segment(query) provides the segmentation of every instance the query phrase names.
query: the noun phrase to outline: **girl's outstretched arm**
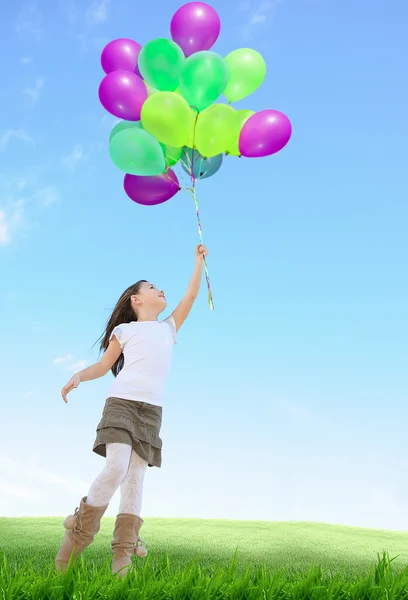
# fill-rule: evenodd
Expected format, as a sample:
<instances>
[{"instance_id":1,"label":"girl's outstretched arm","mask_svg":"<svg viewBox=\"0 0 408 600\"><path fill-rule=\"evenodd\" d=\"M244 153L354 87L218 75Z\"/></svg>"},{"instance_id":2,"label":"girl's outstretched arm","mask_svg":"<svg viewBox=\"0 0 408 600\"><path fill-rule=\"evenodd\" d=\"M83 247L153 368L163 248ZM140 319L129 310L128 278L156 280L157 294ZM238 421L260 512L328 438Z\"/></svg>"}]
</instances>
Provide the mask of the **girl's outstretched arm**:
<instances>
[{"instance_id":1,"label":"girl's outstretched arm","mask_svg":"<svg viewBox=\"0 0 408 600\"><path fill-rule=\"evenodd\" d=\"M177 331L179 330L189 314L198 294L201 283L204 258L209 254L205 246L200 244L196 247L195 257L196 259L193 274L187 289L185 295L172 314L175 321Z\"/></svg>"},{"instance_id":2,"label":"girl's outstretched arm","mask_svg":"<svg viewBox=\"0 0 408 600\"><path fill-rule=\"evenodd\" d=\"M96 363L74 375L68 383L63 388L61 392L62 397L66 403L67 401L67 394L74 389L78 387L81 382L93 380L103 376L110 370L119 357L122 351L121 347L115 335L110 342L108 347L99 361Z\"/></svg>"}]
</instances>

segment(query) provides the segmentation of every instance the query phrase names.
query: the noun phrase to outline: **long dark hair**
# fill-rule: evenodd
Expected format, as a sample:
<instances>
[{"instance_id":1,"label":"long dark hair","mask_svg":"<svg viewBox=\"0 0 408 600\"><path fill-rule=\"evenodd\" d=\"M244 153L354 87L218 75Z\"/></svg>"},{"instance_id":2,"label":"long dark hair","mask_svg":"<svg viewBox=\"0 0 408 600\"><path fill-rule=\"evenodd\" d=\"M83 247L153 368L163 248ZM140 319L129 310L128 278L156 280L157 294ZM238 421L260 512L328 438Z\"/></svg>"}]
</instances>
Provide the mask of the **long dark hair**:
<instances>
[{"instance_id":1,"label":"long dark hair","mask_svg":"<svg viewBox=\"0 0 408 600\"><path fill-rule=\"evenodd\" d=\"M107 322L105 331L96 343L100 341L100 350L101 352L107 349L109 345L110 337L114 328L123 323L128 323L133 321L137 321L137 315L131 305L131 296L138 294L143 283L146 283L146 280L140 280L125 290L119 299L110 317ZM124 357L122 352L118 359L111 368L112 373L116 377L124 366Z\"/></svg>"}]
</instances>

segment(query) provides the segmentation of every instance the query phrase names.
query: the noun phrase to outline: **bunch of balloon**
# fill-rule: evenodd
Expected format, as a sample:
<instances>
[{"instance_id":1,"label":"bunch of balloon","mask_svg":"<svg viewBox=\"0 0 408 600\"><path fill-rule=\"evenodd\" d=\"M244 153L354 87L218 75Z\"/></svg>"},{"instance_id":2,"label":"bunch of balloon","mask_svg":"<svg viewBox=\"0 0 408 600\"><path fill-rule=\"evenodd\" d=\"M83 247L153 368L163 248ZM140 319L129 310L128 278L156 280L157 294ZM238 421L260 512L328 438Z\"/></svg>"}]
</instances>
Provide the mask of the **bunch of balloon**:
<instances>
[{"instance_id":1,"label":"bunch of balloon","mask_svg":"<svg viewBox=\"0 0 408 600\"><path fill-rule=\"evenodd\" d=\"M224 156L263 157L279 152L289 141L292 130L290 120L278 110L251 111L234 109L231 104L247 97L258 89L266 75L266 65L262 56L254 49L240 48L223 57L211 50L220 35L221 20L214 8L203 2L189 2L178 9L172 18L170 25L171 39L161 38L153 39L142 46L135 41L125 38L112 40L103 50L100 61L106 74L99 87L99 101L108 112L120 119L110 134L109 149L111 160L124 174L124 190L133 202L147 206L157 205L169 200L182 189L174 167L179 165L189 175L190 183L183 189L194 198L200 239L203 244L203 238L195 182L213 176L222 166ZM205 261L209 305L213 310L213 303L207 261ZM223 94L229 103L219 102Z\"/></svg>"}]
</instances>

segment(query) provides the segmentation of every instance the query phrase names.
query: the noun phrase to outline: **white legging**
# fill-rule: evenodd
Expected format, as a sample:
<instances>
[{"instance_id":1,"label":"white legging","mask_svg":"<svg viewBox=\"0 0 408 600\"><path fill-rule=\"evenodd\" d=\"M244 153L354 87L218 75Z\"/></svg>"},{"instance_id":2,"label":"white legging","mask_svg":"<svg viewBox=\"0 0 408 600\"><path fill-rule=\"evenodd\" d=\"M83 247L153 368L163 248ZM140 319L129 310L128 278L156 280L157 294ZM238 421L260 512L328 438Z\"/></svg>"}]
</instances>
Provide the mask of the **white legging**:
<instances>
[{"instance_id":1,"label":"white legging","mask_svg":"<svg viewBox=\"0 0 408 600\"><path fill-rule=\"evenodd\" d=\"M93 482L88 493L86 502L91 506L98 507L105 506L109 503L119 486L121 492L119 514L125 513L140 516L142 504L142 500L144 477L148 463L139 457L129 444L117 443L110 443L106 445L106 462L104 468L97 478Z\"/></svg>"}]
</instances>

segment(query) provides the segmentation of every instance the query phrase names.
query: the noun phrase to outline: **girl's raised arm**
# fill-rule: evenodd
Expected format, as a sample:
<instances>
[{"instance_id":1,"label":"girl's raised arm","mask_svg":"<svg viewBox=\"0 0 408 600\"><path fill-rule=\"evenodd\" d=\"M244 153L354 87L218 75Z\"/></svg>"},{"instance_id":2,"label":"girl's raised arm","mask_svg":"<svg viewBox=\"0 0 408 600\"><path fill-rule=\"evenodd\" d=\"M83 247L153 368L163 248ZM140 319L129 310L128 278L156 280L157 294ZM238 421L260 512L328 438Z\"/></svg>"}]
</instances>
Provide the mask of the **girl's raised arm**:
<instances>
[{"instance_id":1,"label":"girl's raised arm","mask_svg":"<svg viewBox=\"0 0 408 600\"><path fill-rule=\"evenodd\" d=\"M194 271L185 294L183 298L172 314L176 325L176 330L178 331L188 316L195 301L198 295L201 283L204 258L209 254L205 246L201 244L197 246L195 256L196 259Z\"/></svg>"}]
</instances>

